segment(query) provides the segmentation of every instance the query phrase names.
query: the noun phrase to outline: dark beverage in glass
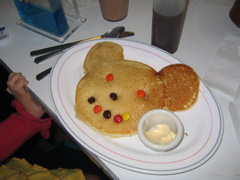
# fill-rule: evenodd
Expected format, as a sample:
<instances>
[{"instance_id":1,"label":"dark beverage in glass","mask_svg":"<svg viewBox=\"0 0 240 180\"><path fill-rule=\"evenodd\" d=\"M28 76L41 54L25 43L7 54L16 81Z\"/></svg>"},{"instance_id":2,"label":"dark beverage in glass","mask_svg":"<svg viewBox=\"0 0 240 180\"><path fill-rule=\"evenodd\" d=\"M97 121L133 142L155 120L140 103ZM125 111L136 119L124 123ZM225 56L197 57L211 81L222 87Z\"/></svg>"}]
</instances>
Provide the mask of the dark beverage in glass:
<instances>
[{"instance_id":1,"label":"dark beverage in glass","mask_svg":"<svg viewBox=\"0 0 240 180\"><path fill-rule=\"evenodd\" d=\"M154 0L153 16L152 25L152 45L156 46L167 51L172 54L176 52L177 51L181 35L186 12L187 2L186 0L185 1L179 0L181 1L161 0ZM184 4L177 4L179 3L183 2L182 3ZM169 5L166 3L170 3ZM174 7L177 6L179 7Z\"/></svg>"}]
</instances>

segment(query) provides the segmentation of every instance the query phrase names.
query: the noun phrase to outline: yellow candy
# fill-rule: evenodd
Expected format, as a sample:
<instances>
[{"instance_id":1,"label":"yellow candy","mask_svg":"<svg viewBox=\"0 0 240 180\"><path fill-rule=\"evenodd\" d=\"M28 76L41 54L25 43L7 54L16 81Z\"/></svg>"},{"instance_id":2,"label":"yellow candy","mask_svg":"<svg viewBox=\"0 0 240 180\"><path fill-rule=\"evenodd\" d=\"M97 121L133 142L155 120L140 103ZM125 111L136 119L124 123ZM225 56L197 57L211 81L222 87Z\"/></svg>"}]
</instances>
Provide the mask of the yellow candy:
<instances>
[{"instance_id":1,"label":"yellow candy","mask_svg":"<svg viewBox=\"0 0 240 180\"><path fill-rule=\"evenodd\" d=\"M130 114L127 112L125 112L125 114L124 112L122 116L123 120L125 120L126 121L130 119Z\"/></svg>"}]
</instances>

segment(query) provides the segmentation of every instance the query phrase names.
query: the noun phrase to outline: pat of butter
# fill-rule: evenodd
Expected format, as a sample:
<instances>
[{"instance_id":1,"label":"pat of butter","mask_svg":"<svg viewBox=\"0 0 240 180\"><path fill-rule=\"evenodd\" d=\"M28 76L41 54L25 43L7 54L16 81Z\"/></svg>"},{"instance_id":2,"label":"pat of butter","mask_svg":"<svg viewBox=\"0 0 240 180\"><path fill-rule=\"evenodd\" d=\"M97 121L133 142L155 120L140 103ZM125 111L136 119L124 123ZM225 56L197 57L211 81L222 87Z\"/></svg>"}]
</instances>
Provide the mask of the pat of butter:
<instances>
[{"instance_id":1,"label":"pat of butter","mask_svg":"<svg viewBox=\"0 0 240 180\"><path fill-rule=\"evenodd\" d=\"M159 124L157 125L148 131L147 131L144 133L147 138L152 142L159 145L163 145L171 142L175 139L176 135L176 133L172 131L168 125L164 124Z\"/></svg>"}]
</instances>

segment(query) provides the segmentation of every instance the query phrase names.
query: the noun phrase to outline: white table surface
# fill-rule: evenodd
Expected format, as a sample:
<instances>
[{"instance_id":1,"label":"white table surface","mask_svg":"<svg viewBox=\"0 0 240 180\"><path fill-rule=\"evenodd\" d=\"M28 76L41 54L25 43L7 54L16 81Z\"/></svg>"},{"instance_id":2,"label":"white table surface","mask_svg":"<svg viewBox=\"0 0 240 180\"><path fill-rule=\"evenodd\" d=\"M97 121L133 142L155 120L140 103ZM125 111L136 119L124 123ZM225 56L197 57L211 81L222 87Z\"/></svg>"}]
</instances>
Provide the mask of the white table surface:
<instances>
[{"instance_id":1,"label":"white table surface","mask_svg":"<svg viewBox=\"0 0 240 180\"><path fill-rule=\"evenodd\" d=\"M230 20L228 14L234 0L190 0L189 6L181 39L178 51L173 55L178 59L194 68L200 77L203 77L206 70L227 34L234 35L240 38L240 29L237 29ZM30 82L29 86L42 101L54 112L56 112L50 99L49 88L49 75L41 81L36 81L35 76L42 71L54 65L59 56L54 57L38 65L33 62L34 58L29 55L30 51L59 44L59 43L16 25L16 21L20 20L14 4L12 0L0 0L0 25L4 24L8 28L9 36L9 40L4 43L0 43L0 57L14 72L22 72ZM224 118L224 133L222 142L218 150L212 158L203 165L195 169L185 173L167 176L157 176L134 172L114 165L104 160L101 161L116 175L114 176L120 179L200 179L240 179L240 145L237 139L229 111L229 104L233 99L226 95L213 89L213 91L222 109ZM101 34L114 27L122 24L127 30L135 32L135 36L127 38L128 39L147 44L151 43L152 0L130 0L129 9L127 18L119 22L108 22L102 18L100 8L97 1L93 5L80 8L81 16L86 17L87 21L65 42L69 42L90 37Z\"/></svg>"}]
</instances>

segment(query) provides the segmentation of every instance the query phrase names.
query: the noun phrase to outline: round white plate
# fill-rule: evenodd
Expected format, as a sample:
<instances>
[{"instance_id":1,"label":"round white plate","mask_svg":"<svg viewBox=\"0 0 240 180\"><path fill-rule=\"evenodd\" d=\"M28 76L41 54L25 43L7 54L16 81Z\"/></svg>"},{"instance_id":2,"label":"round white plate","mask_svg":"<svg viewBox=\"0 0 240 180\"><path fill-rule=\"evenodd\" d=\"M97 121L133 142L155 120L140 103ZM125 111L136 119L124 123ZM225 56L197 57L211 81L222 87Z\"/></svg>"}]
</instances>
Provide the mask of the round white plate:
<instances>
[{"instance_id":1,"label":"round white plate","mask_svg":"<svg viewBox=\"0 0 240 180\"><path fill-rule=\"evenodd\" d=\"M169 54L157 48L136 42L117 39L103 39L85 42L75 46L62 55L54 67L51 76L51 95L55 106L58 112L60 120L65 129L81 144L96 155L109 162L124 168L134 171L151 174L161 174L159 175L182 173L198 167L210 159L220 145L223 133L223 121L220 108L213 95L205 84L201 81L198 101L192 108L186 111L174 113L182 120L185 130L185 135L181 144L175 149L171 151L162 153L153 151L144 146L139 139L137 135L131 137L113 138L103 135L95 131L91 128L75 118L75 113L74 109L75 101L75 92L78 81L84 76L83 63L86 55L90 48L98 42L105 41L110 41L118 43L123 47L125 59L139 61L151 66L157 71L170 64L181 63Z\"/></svg>"}]
</instances>

